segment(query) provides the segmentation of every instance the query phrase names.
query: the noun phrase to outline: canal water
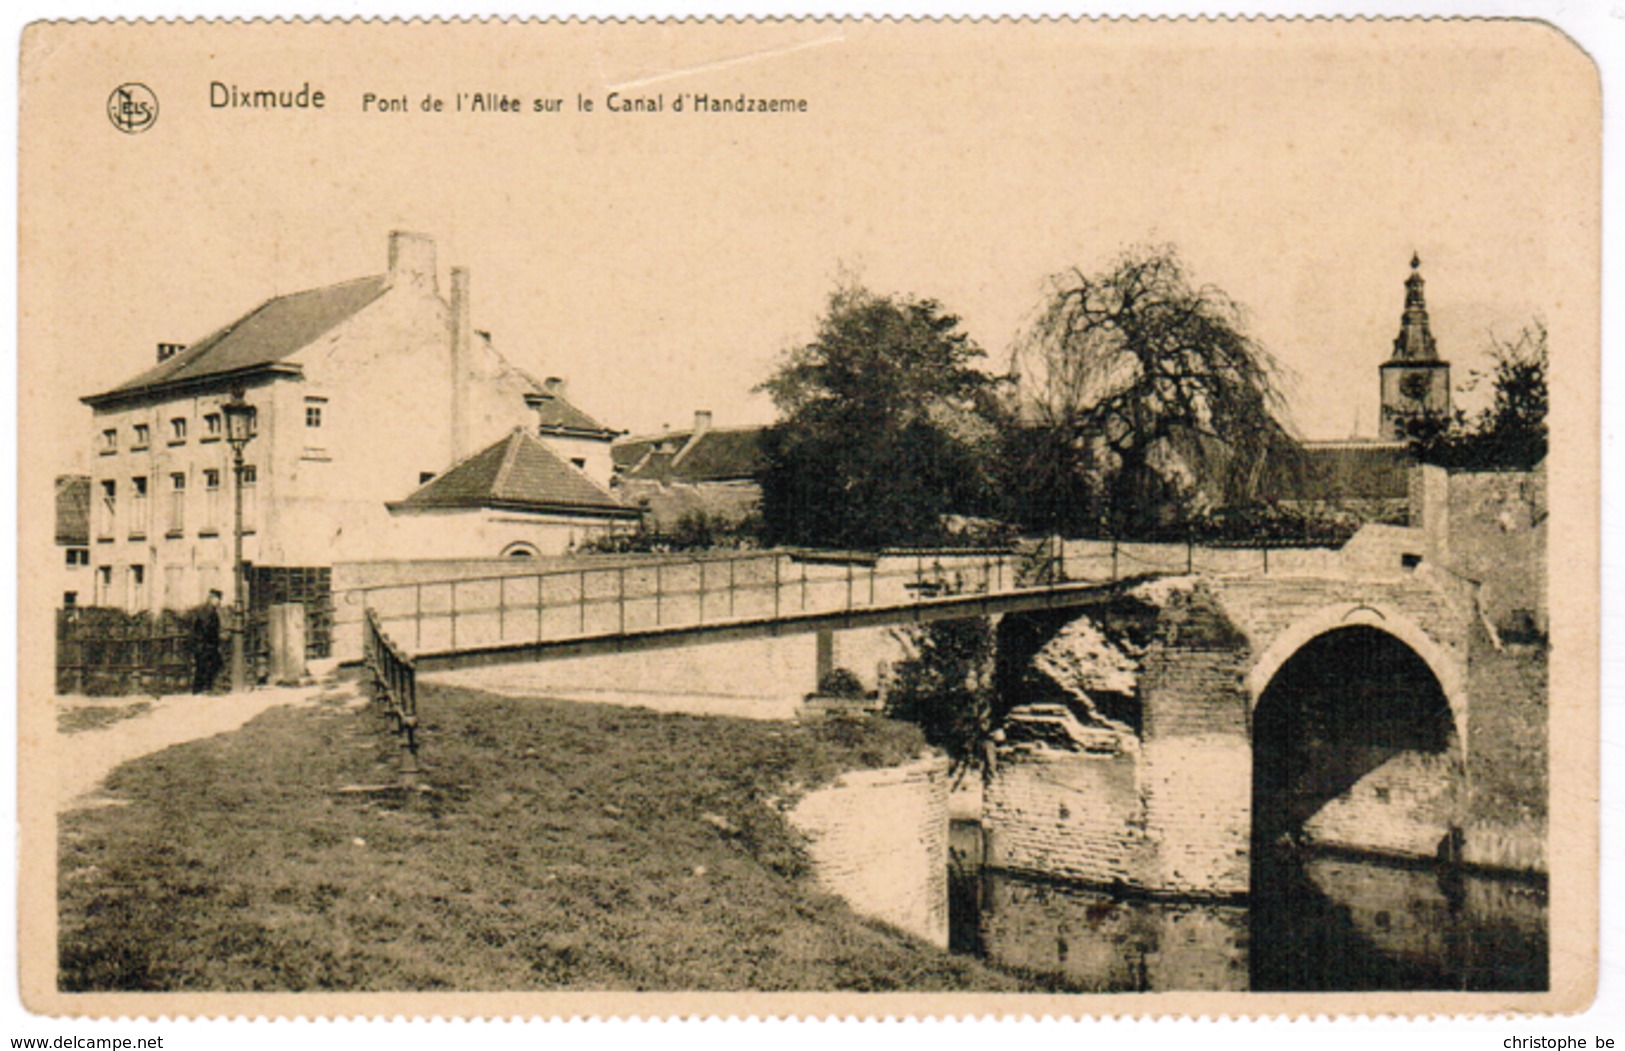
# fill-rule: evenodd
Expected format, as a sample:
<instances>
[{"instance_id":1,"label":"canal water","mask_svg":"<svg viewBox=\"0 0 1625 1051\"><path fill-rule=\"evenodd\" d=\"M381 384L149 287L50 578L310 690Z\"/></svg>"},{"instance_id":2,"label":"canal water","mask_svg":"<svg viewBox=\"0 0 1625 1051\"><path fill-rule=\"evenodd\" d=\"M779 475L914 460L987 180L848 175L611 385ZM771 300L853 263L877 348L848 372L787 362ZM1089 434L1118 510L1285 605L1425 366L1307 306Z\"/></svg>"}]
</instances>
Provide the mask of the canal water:
<instances>
[{"instance_id":1,"label":"canal water","mask_svg":"<svg viewBox=\"0 0 1625 1051\"><path fill-rule=\"evenodd\" d=\"M1246 900L1153 899L1116 890L1047 880L982 868L982 831L976 821L954 821L950 830L950 949L1033 975L1051 977L1060 988L1103 992L1197 990L1322 991L1413 990L1542 990L1547 988L1547 908L1544 888L1531 882L1471 874L1430 864L1286 849L1256 862L1254 893Z\"/></svg>"}]
</instances>

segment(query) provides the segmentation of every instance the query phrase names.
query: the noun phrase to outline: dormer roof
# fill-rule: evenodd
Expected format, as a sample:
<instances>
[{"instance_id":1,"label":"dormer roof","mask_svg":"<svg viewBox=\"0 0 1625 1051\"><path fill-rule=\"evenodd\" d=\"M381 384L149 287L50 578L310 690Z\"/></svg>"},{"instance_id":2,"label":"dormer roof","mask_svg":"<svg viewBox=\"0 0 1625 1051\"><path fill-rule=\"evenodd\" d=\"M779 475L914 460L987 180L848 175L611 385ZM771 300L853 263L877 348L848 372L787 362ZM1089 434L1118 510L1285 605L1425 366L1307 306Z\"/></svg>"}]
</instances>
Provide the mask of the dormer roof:
<instances>
[{"instance_id":1,"label":"dormer roof","mask_svg":"<svg viewBox=\"0 0 1625 1051\"><path fill-rule=\"evenodd\" d=\"M533 384L535 390L525 396L525 401L536 413L539 433L613 440L620 432L607 427L569 401L560 393L548 390L544 384Z\"/></svg>"}]
</instances>

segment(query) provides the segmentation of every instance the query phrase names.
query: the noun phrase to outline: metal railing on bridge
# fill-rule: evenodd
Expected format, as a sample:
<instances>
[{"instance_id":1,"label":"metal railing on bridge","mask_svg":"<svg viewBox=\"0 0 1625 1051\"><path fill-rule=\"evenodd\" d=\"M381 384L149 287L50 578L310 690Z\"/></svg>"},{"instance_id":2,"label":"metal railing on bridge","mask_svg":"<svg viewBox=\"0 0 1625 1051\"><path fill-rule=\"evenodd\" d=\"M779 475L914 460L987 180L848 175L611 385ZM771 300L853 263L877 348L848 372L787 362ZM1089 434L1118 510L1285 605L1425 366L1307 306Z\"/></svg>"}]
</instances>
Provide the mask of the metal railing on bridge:
<instances>
[{"instance_id":1,"label":"metal railing on bridge","mask_svg":"<svg viewBox=\"0 0 1625 1051\"><path fill-rule=\"evenodd\" d=\"M925 603L942 595L996 593L1034 585L1026 558L1012 550L935 549L888 553L767 551L733 555L629 561L525 574L499 574L366 587L348 592L344 602L374 615L378 626L416 654L515 644L638 634L662 629L698 627L753 620L775 621L802 614L835 613Z\"/></svg>"}]
</instances>

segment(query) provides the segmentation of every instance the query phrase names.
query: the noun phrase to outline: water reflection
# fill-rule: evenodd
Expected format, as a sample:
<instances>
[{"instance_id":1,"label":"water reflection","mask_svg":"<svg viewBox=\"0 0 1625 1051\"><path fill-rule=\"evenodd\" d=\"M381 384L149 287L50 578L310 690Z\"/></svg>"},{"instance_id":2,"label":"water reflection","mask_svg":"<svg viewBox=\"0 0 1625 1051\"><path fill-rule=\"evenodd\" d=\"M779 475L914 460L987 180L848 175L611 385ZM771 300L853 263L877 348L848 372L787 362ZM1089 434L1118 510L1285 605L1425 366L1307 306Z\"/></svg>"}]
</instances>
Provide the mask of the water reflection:
<instances>
[{"instance_id":1,"label":"water reflection","mask_svg":"<svg viewBox=\"0 0 1625 1051\"><path fill-rule=\"evenodd\" d=\"M1118 892L981 869L981 830L975 822L956 822L951 830L950 947L1025 972L1053 976L1064 987L1085 991L1241 990L1539 990L1547 987L1546 894L1531 884L1359 857L1281 852L1256 864L1252 906L1241 902L1149 899Z\"/></svg>"},{"instance_id":2,"label":"water reflection","mask_svg":"<svg viewBox=\"0 0 1625 1051\"><path fill-rule=\"evenodd\" d=\"M1412 989L1419 990L1539 990L1547 988L1546 896L1540 888L1520 881L1484 878L1420 863L1412 865L1331 854L1296 856L1284 851L1259 859L1254 871L1259 888L1252 897L1252 988L1266 990Z\"/></svg>"}]
</instances>

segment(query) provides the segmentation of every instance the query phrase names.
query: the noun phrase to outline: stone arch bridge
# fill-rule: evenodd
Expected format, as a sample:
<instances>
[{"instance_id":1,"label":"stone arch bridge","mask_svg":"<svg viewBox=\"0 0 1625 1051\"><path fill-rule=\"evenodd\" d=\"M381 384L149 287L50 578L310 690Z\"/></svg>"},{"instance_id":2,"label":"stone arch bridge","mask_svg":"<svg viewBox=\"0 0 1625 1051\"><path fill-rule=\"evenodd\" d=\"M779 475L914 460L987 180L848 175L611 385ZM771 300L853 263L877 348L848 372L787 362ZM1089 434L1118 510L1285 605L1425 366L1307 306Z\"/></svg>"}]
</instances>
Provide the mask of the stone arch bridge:
<instances>
[{"instance_id":1,"label":"stone arch bridge","mask_svg":"<svg viewBox=\"0 0 1625 1051\"><path fill-rule=\"evenodd\" d=\"M1544 735L1530 731L1544 714L1544 662L1502 642L1479 607L1477 585L1426 559L1426 535L1419 529L1368 526L1339 551L1282 552L1268 571L1235 565L1157 576L1062 611L1011 614L999 625L1004 692L1013 704L983 812L988 865L1003 870L1176 896L1246 895L1260 844L1273 840L1395 858L1462 861L1491 868L1544 869L1544 819L1538 806L1513 814L1506 805L1507 756L1522 751L1523 794L1544 796Z\"/></svg>"}]
</instances>

